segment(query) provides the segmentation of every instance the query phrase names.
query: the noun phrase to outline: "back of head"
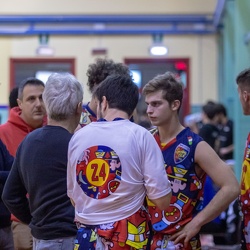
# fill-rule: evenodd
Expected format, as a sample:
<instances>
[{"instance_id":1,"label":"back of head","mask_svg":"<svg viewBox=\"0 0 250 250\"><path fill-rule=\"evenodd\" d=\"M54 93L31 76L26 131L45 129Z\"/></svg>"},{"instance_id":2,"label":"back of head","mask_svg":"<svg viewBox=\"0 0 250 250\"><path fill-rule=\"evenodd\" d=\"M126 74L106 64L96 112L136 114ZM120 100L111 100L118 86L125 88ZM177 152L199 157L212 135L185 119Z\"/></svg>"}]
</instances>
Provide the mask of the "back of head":
<instances>
[{"instance_id":1,"label":"back of head","mask_svg":"<svg viewBox=\"0 0 250 250\"><path fill-rule=\"evenodd\" d=\"M239 74L236 79L236 83L237 83L239 87L246 89L249 91L250 91L250 68L246 69L239 73Z\"/></svg>"},{"instance_id":2,"label":"back of head","mask_svg":"<svg viewBox=\"0 0 250 250\"><path fill-rule=\"evenodd\" d=\"M227 112L226 108L222 103L218 103L217 106L217 111L218 113L224 115L222 116L227 116Z\"/></svg>"},{"instance_id":3,"label":"back of head","mask_svg":"<svg viewBox=\"0 0 250 250\"><path fill-rule=\"evenodd\" d=\"M125 112L130 116L131 116L138 102L139 96L139 91L137 86L133 81L131 76L127 75L111 75L106 78L95 90L93 94L94 97L100 102L102 101L102 97L105 96L108 102L109 108L112 108L120 110Z\"/></svg>"},{"instance_id":4,"label":"back of head","mask_svg":"<svg viewBox=\"0 0 250 250\"><path fill-rule=\"evenodd\" d=\"M211 103L208 103L202 106L202 110L207 117L211 120L215 118L214 117L219 113L219 107L218 105L214 103L215 104Z\"/></svg>"},{"instance_id":5,"label":"back of head","mask_svg":"<svg viewBox=\"0 0 250 250\"><path fill-rule=\"evenodd\" d=\"M82 102L83 96L83 90L81 85L76 78L72 75L68 73L52 73L49 77L46 83L45 89L43 93L43 98L47 113L50 118L57 121L67 120L70 116L75 114L77 105Z\"/></svg>"},{"instance_id":6,"label":"back of head","mask_svg":"<svg viewBox=\"0 0 250 250\"><path fill-rule=\"evenodd\" d=\"M130 72L129 68L125 65L121 63L115 63L113 60L109 59L104 59L98 58L95 63L89 65L87 72L88 81L87 84L89 88L90 92L93 92L94 88L102 82L107 76L115 74L120 75L131 75Z\"/></svg>"},{"instance_id":7,"label":"back of head","mask_svg":"<svg viewBox=\"0 0 250 250\"><path fill-rule=\"evenodd\" d=\"M18 99L22 100L23 96L23 91L26 85L41 86L45 87L45 83L40 80L34 77L30 77L25 79L20 83L20 84L18 88Z\"/></svg>"},{"instance_id":8,"label":"back of head","mask_svg":"<svg viewBox=\"0 0 250 250\"><path fill-rule=\"evenodd\" d=\"M178 100L180 101L180 108L181 106L183 95L183 86L182 84L175 75L171 72L166 72L165 74L159 75L158 75L148 82L144 87L142 91L143 95L145 95L159 91L163 90L163 98L169 102L170 105L173 101Z\"/></svg>"},{"instance_id":9,"label":"back of head","mask_svg":"<svg viewBox=\"0 0 250 250\"><path fill-rule=\"evenodd\" d=\"M18 105L17 101L18 95L18 87L14 87L11 91L9 95L9 106L10 108L17 107Z\"/></svg>"}]
</instances>

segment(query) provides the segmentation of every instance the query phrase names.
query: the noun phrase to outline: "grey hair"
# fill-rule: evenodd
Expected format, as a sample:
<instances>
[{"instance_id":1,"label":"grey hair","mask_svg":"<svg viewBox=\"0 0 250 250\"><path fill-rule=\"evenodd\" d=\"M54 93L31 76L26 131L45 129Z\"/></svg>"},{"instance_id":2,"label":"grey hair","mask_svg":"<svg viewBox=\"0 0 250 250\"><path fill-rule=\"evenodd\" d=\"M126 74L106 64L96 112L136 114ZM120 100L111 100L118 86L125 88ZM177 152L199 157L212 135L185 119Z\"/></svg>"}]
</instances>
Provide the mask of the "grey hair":
<instances>
[{"instance_id":1,"label":"grey hair","mask_svg":"<svg viewBox=\"0 0 250 250\"><path fill-rule=\"evenodd\" d=\"M48 117L54 120L59 121L66 120L71 116L75 114L77 105L82 102L83 96L83 90L82 86L78 81L72 74L68 73L52 73L49 77L46 83L44 92L43 93L43 98L47 113Z\"/></svg>"}]
</instances>

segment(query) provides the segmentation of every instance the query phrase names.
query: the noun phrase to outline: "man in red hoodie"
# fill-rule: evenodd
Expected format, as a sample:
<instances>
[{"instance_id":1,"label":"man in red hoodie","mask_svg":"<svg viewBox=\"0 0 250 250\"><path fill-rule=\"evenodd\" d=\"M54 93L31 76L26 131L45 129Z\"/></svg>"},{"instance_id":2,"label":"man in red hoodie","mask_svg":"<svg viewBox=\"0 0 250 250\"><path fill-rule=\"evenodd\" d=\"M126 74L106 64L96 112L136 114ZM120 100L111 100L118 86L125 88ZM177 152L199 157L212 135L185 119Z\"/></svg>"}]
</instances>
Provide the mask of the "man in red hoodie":
<instances>
[{"instance_id":1,"label":"man in red hoodie","mask_svg":"<svg viewBox=\"0 0 250 250\"><path fill-rule=\"evenodd\" d=\"M26 79L21 82L18 91L18 107L11 108L8 120L5 124L0 125L0 138L5 145L11 155L15 157L18 146L27 134L37 128L41 127L45 121L45 116L46 112L42 98L42 94L45 86L43 82L35 78L31 77ZM15 250L32 250L32 237L30 232L30 228L26 225L22 223L12 216L12 231L13 233Z\"/></svg>"}]
</instances>

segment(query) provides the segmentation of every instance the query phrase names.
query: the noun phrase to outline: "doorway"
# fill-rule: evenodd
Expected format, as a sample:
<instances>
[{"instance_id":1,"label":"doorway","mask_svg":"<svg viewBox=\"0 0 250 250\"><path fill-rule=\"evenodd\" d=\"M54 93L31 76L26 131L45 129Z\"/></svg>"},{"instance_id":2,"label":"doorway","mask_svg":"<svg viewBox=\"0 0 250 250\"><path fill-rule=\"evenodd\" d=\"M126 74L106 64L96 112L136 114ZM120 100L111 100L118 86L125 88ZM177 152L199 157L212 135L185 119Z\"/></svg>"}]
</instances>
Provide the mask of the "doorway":
<instances>
[{"instance_id":1,"label":"doorway","mask_svg":"<svg viewBox=\"0 0 250 250\"><path fill-rule=\"evenodd\" d=\"M24 79L28 77L35 77L41 80L45 83L49 75L55 72L68 72L74 75L75 71L75 59L71 58L10 58L10 89L13 89L14 87L18 87L19 83Z\"/></svg>"}]
</instances>

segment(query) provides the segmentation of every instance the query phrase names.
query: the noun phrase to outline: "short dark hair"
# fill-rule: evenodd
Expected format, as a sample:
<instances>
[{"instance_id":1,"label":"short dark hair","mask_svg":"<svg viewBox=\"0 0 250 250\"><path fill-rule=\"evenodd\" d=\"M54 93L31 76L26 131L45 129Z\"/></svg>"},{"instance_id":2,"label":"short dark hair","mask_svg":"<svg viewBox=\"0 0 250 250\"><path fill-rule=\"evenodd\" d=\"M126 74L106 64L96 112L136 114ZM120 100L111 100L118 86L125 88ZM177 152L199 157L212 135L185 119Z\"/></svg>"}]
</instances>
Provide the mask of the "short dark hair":
<instances>
[{"instance_id":1,"label":"short dark hair","mask_svg":"<svg viewBox=\"0 0 250 250\"><path fill-rule=\"evenodd\" d=\"M217 110L219 114L224 114L222 115L227 116L227 112L226 108L222 103L218 103L217 106Z\"/></svg>"},{"instance_id":2,"label":"short dark hair","mask_svg":"<svg viewBox=\"0 0 250 250\"><path fill-rule=\"evenodd\" d=\"M250 68L248 68L244 70L239 73L236 79L236 83L239 85L240 85L244 87L250 87Z\"/></svg>"},{"instance_id":3,"label":"short dark hair","mask_svg":"<svg viewBox=\"0 0 250 250\"><path fill-rule=\"evenodd\" d=\"M18 87L14 87L11 91L9 95L9 106L10 108L17 107L18 105L17 101L18 95Z\"/></svg>"},{"instance_id":4,"label":"short dark hair","mask_svg":"<svg viewBox=\"0 0 250 250\"><path fill-rule=\"evenodd\" d=\"M144 86L142 91L143 95L146 95L161 90L163 91L163 98L168 101L170 106L173 101L178 100L180 101L180 107L181 107L183 96L183 86L182 84L174 73L170 72L166 72L165 74L158 75L151 80Z\"/></svg>"},{"instance_id":5,"label":"short dark hair","mask_svg":"<svg viewBox=\"0 0 250 250\"><path fill-rule=\"evenodd\" d=\"M135 109L138 102L139 96L139 91L137 86L133 81L131 76L127 75L110 75L100 84L99 84L95 90L94 90L93 95L101 104L102 100L102 97L105 96L108 102L110 108L114 108L125 112L130 116L132 115Z\"/></svg>"},{"instance_id":6,"label":"short dark hair","mask_svg":"<svg viewBox=\"0 0 250 250\"><path fill-rule=\"evenodd\" d=\"M88 80L87 84L91 93L93 92L94 88L102 82L108 76L113 74L122 75L127 75L131 76L131 73L129 69L125 64L119 63L115 63L113 60L109 59L104 59L98 58L95 63L89 65L88 69L86 74L88 78Z\"/></svg>"},{"instance_id":7,"label":"short dark hair","mask_svg":"<svg viewBox=\"0 0 250 250\"><path fill-rule=\"evenodd\" d=\"M202 106L202 110L211 121L218 113L219 115L219 108L218 104L214 103L208 103Z\"/></svg>"},{"instance_id":8,"label":"short dark hair","mask_svg":"<svg viewBox=\"0 0 250 250\"><path fill-rule=\"evenodd\" d=\"M20 83L18 90L18 99L22 99L23 95L23 91L25 86L27 85L31 85L40 86L38 85L45 87L45 86L44 82L34 77L29 77L25 79Z\"/></svg>"}]
</instances>

